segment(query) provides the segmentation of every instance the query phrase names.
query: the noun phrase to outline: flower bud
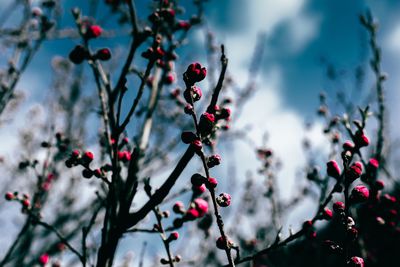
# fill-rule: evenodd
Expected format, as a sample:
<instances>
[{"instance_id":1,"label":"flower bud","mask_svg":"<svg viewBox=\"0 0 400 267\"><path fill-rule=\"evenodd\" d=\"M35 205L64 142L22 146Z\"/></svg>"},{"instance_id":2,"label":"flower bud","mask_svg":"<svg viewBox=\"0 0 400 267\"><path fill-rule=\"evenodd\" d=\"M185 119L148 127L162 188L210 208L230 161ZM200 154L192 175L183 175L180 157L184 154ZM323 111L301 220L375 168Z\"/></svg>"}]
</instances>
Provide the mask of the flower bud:
<instances>
[{"instance_id":1,"label":"flower bud","mask_svg":"<svg viewBox=\"0 0 400 267\"><path fill-rule=\"evenodd\" d=\"M217 204L221 207L226 207L230 206L231 202L231 195L226 193L221 193L216 199Z\"/></svg>"},{"instance_id":2,"label":"flower bud","mask_svg":"<svg viewBox=\"0 0 400 267\"><path fill-rule=\"evenodd\" d=\"M84 60L88 58L89 55L87 50L82 46L80 45L78 45L70 52L69 57L70 61L74 63L75 64L81 64Z\"/></svg>"},{"instance_id":3,"label":"flower bud","mask_svg":"<svg viewBox=\"0 0 400 267\"><path fill-rule=\"evenodd\" d=\"M208 156L207 164L208 168L211 168L215 166L220 164L221 160L221 157L220 156L216 154L217 155L213 155L209 157Z\"/></svg>"},{"instance_id":4,"label":"flower bud","mask_svg":"<svg viewBox=\"0 0 400 267\"><path fill-rule=\"evenodd\" d=\"M197 137L195 133L188 131L184 131L186 132L182 132L181 137L182 142L186 144L189 144L193 142Z\"/></svg>"},{"instance_id":5,"label":"flower bud","mask_svg":"<svg viewBox=\"0 0 400 267\"><path fill-rule=\"evenodd\" d=\"M333 206L333 210L337 213L341 213L345 211L345 204L342 202L338 201L334 203Z\"/></svg>"},{"instance_id":6,"label":"flower bud","mask_svg":"<svg viewBox=\"0 0 400 267\"><path fill-rule=\"evenodd\" d=\"M173 206L173 211L178 214L183 214L185 212L184 208L184 204L180 201L177 201Z\"/></svg>"},{"instance_id":7,"label":"flower bud","mask_svg":"<svg viewBox=\"0 0 400 267\"><path fill-rule=\"evenodd\" d=\"M94 157L93 153L89 151L88 151L84 153L82 157L82 160L83 164L88 164L93 161Z\"/></svg>"},{"instance_id":8,"label":"flower bud","mask_svg":"<svg viewBox=\"0 0 400 267\"><path fill-rule=\"evenodd\" d=\"M336 178L334 179L339 179L341 174L341 170L336 161L334 160L330 160L332 161L327 162L327 174L331 177Z\"/></svg>"},{"instance_id":9,"label":"flower bud","mask_svg":"<svg viewBox=\"0 0 400 267\"><path fill-rule=\"evenodd\" d=\"M205 67L201 67L203 66L201 64L196 62L189 65L186 71L183 76L184 78L185 83L188 85L192 85L197 82L201 81L206 77L207 71Z\"/></svg>"},{"instance_id":10,"label":"flower bud","mask_svg":"<svg viewBox=\"0 0 400 267\"><path fill-rule=\"evenodd\" d=\"M174 241L178 239L179 237L179 233L175 231L171 233L167 240L170 242L170 241Z\"/></svg>"},{"instance_id":11,"label":"flower bud","mask_svg":"<svg viewBox=\"0 0 400 267\"><path fill-rule=\"evenodd\" d=\"M5 195L5 199L8 201L12 201L11 200L15 199L15 195L11 192L7 192Z\"/></svg>"},{"instance_id":12,"label":"flower bud","mask_svg":"<svg viewBox=\"0 0 400 267\"><path fill-rule=\"evenodd\" d=\"M322 212L321 217L326 220L328 220L332 219L333 215L332 211L328 208L325 208Z\"/></svg>"},{"instance_id":13,"label":"flower bud","mask_svg":"<svg viewBox=\"0 0 400 267\"><path fill-rule=\"evenodd\" d=\"M369 145L369 141L368 137L362 132L363 131L357 130L354 136L354 140L356 147L361 148Z\"/></svg>"},{"instance_id":14,"label":"flower bud","mask_svg":"<svg viewBox=\"0 0 400 267\"><path fill-rule=\"evenodd\" d=\"M191 182L193 186L200 186L204 184L207 180L205 179L207 178L198 173L194 173L196 174L193 174L191 178Z\"/></svg>"},{"instance_id":15,"label":"flower bud","mask_svg":"<svg viewBox=\"0 0 400 267\"><path fill-rule=\"evenodd\" d=\"M48 263L50 258L48 254L46 253L44 254L42 254L39 258L38 260L40 264L45 265Z\"/></svg>"},{"instance_id":16,"label":"flower bud","mask_svg":"<svg viewBox=\"0 0 400 267\"><path fill-rule=\"evenodd\" d=\"M208 211L208 202L201 198L196 198L193 202L195 206L195 209L198 211L199 217L203 217Z\"/></svg>"},{"instance_id":17,"label":"flower bud","mask_svg":"<svg viewBox=\"0 0 400 267\"><path fill-rule=\"evenodd\" d=\"M210 177L209 179L208 177L207 184L207 188L209 189L213 189L217 187L218 183L217 179L216 179L212 177Z\"/></svg>"},{"instance_id":18,"label":"flower bud","mask_svg":"<svg viewBox=\"0 0 400 267\"><path fill-rule=\"evenodd\" d=\"M355 180L361 176L363 168L363 166L361 162L354 162L347 171L346 174L346 178L347 182L351 183Z\"/></svg>"},{"instance_id":19,"label":"flower bud","mask_svg":"<svg viewBox=\"0 0 400 267\"><path fill-rule=\"evenodd\" d=\"M347 266L350 267L364 267L364 260L360 257L354 256L347 262Z\"/></svg>"},{"instance_id":20,"label":"flower bud","mask_svg":"<svg viewBox=\"0 0 400 267\"><path fill-rule=\"evenodd\" d=\"M350 199L356 203L364 202L364 201L368 200L369 196L369 192L368 188L362 185L361 185L354 187L354 188L351 193Z\"/></svg>"},{"instance_id":21,"label":"flower bud","mask_svg":"<svg viewBox=\"0 0 400 267\"><path fill-rule=\"evenodd\" d=\"M100 59L98 60L106 61L110 59L111 57L111 52L108 48L104 48L99 50L98 50L95 55L95 58Z\"/></svg>"},{"instance_id":22,"label":"flower bud","mask_svg":"<svg viewBox=\"0 0 400 267\"><path fill-rule=\"evenodd\" d=\"M231 248L233 246L233 242L228 238L226 239L222 236L217 239L216 244L217 248L223 250Z\"/></svg>"}]
</instances>

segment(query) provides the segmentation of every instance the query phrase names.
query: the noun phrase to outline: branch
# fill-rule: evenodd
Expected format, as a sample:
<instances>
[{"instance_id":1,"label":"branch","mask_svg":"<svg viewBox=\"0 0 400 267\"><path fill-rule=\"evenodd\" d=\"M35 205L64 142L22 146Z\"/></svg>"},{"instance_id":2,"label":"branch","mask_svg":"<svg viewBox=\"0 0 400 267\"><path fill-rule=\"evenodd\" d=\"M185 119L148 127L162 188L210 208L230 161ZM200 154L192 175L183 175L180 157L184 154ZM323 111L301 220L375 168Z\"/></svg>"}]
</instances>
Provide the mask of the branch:
<instances>
[{"instance_id":1,"label":"branch","mask_svg":"<svg viewBox=\"0 0 400 267\"><path fill-rule=\"evenodd\" d=\"M194 150L192 146L189 146L170 175L161 187L157 190L155 192L149 200L141 209L134 213L129 214L126 222L125 229L131 228L144 218L153 208L162 203L162 202L166 197L185 168L194 155Z\"/></svg>"}]
</instances>

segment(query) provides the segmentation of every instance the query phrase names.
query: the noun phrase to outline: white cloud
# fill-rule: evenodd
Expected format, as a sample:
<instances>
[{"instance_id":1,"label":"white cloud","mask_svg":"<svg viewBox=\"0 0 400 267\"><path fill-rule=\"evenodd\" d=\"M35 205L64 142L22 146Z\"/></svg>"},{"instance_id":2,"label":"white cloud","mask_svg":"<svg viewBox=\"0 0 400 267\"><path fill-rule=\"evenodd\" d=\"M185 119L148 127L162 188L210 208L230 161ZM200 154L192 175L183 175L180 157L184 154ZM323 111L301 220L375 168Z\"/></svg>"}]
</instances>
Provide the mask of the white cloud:
<instances>
[{"instance_id":1,"label":"white cloud","mask_svg":"<svg viewBox=\"0 0 400 267\"><path fill-rule=\"evenodd\" d=\"M389 50L390 52L394 52L398 55L396 56L400 56L400 22L398 22L390 32L389 30L389 32L385 39L384 44Z\"/></svg>"}]
</instances>

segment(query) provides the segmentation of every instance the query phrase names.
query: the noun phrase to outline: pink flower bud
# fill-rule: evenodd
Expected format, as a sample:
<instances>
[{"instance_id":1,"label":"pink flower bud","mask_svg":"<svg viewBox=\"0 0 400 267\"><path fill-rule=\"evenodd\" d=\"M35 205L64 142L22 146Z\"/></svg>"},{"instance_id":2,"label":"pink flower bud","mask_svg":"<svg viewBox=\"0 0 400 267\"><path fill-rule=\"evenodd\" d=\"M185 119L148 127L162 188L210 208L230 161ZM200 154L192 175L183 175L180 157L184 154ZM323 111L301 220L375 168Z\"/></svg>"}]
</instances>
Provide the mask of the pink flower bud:
<instances>
[{"instance_id":1,"label":"pink flower bud","mask_svg":"<svg viewBox=\"0 0 400 267\"><path fill-rule=\"evenodd\" d=\"M185 219L188 220L194 220L200 217L198 212L197 209L191 208L187 210L185 215Z\"/></svg>"},{"instance_id":2,"label":"pink flower bud","mask_svg":"<svg viewBox=\"0 0 400 267\"><path fill-rule=\"evenodd\" d=\"M230 206L231 202L231 195L226 193L221 193L216 199L218 205L222 207L226 207Z\"/></svg>"},{"instance_id":3,"label":"pink flower bud","mask_svg":"<svg viewBox=\"0 0 400 267\"><path fill-rule=\"evenodd\" d=\"M347 266L352 267L364 267L364 260L360 257L354 256L347 262Z\"/></svg>"},{"instance_id":4,"label":"pink flower bud","mask_svg":"<svg viewBox=\"0 0 400 267\"><path fill-rule=\"evenodd\" d=\"M198 211L199 215L199 217L203 217L208 211L208 202L201 198L198 198L193 201L195 205L195 209Z\"/></svg>"},{"instance_id":5,"label":"pink flower bud","mask_svg":"<svg viewBox=\"0 0 400 267\"><path fill-rule=\"evenodd\" d=\"M378 169L379 165L379 163L375 158L371 158L369 161L368 166L371 170L375 170Z\"/></svg>"},{"instance_id":6,"label":"pink flower bud","mask_svg":"<svg viewBox=\"0 0 400 267\"><path fill-rule=\"evenodd\" d=\"M199 186L192 186L193 193L196 195L200 195L206 191L206 187L205 184L203 184Z\"/></svg>"},{"instance_id":7,"label":"pink flower bud","mask_svg":"<svg viewBox=\"0 0 400 267\"><path fill-rule=\"evenodd\" d=\"M44 254L42 254L39 258L39 263L43 265L46 265L49 261L50 258L48 254L46 253Z\"/></svg>"}]
</instances>

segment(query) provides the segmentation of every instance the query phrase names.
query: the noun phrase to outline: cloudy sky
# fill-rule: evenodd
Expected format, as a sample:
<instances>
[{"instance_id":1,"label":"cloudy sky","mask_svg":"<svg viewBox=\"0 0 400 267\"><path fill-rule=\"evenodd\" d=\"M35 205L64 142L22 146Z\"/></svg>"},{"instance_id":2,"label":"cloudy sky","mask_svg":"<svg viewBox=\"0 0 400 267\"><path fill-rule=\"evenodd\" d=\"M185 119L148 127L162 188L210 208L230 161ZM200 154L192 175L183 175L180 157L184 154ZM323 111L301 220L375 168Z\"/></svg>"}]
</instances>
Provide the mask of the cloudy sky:
<instances>
[{"instance_id":1,"label":"cloudy sky","mask_svg":"<svg viewBox=\"0 0 400 267\"><path fill-rule=\"evenodd\" d=\"M207 20L206 27L215 34L217 41L225 44L230 63L229 72L239 84L245 84L250 61L257 35L261 32L265 33L264 53L261 70L258 79L257 93L246 105L238 126L253 124L251 135L257 143L261 143L263 134L268 131L270 138L268 142L285 164L282 177L294 177L295 172L305 161L301 146L305 122L315 119L315 111L318 106L318 95L323 89L333 100L338 89L348 93L356 88L354 73L359 66L363 66L368 81L362 87L370 88L372 84L368 83L371 73L366 64L370 55L365 30L358 24L358 16L369 8L380 23L378 39L383 49L383 69L390 74L386 84L387 100L392 114L390 123L393 134L398 134L396 115L399 111L400 94L397 85L400 81L400 1L394 0L367 1L361 0L209 0L205 12ZM51 82L50 60L55 55L67 56L68 52L79 40L47 41L21 80L19 86L28 96L26 105L43 100L44 92ZM87 4L77 1L66 1L66 13L60 25L68 27L74 26L67 10L76 5L85 10ZM316 144L322 144L325 140L320 133L322 127L318 120L309 135ZM99 45L118 47L126 45L129 39L119 38L118 42L105 40L97 41ZM204 31L195 31L190 36L191 40L198 42L198 47L203 47ZM139 10L146 10L148 1L136 1ZM0 134L12 140L7 127L2 127ZM293 184L293 179L281 180L282 185L291 188ZM14 145L12 141L1 147L0 151L7 151ZM257 166L249 160L243 167L243 170ZM205 62L205 52L196 54L199 61ZM333 81L327 77L328 68L337 79ZM194 55L192 50L182 50L183 55ZM253 153L247 148L243 147L245 153ZM146 17L146 13L138 13L141 18ZM3 0L0 5L6 5L8 0ZM108 26L113 26L112 21Z\"/></svg>"}]
</instances>

